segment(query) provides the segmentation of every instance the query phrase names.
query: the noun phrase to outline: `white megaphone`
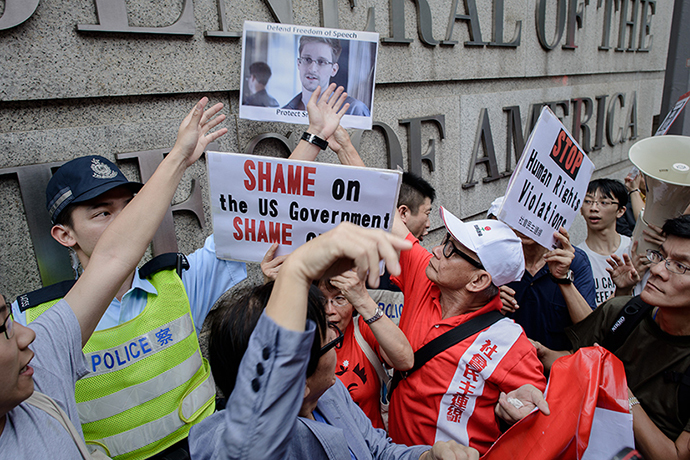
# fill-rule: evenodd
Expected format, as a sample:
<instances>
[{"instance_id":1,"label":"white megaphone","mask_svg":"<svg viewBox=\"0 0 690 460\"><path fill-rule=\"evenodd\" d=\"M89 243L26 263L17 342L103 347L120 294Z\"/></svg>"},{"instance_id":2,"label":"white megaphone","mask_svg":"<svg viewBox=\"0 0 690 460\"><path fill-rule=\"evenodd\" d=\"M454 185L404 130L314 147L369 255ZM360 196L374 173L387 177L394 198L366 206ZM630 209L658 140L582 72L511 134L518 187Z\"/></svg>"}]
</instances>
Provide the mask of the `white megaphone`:
<instances>
[{"instance_id":1,"label":"white megaphone","mask_svg":"<svg viewBox=\"0 0 690 460\"><path fill-rule=\"evenodd\" d=\"M644 209L638 218L633 235L633 242L638 241L637 253L643 254L647 249L658 249L658 247L644 240L643 230L649 228L648 223L662 228L666 220L682 215L690 202L690 137L682 136L665 135L647 138L637 142L629 149L629 160L645 175L646 191L646 200Z\"/></svg>"}]
</instances>

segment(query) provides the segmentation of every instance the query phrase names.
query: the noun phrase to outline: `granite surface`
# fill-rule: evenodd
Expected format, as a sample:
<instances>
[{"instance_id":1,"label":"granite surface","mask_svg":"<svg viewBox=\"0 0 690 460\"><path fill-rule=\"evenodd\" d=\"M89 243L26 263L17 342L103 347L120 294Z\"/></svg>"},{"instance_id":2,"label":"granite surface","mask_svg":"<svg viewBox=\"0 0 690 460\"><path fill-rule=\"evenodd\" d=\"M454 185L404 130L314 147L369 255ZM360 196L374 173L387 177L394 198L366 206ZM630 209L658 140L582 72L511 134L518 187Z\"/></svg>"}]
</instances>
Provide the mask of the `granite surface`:
<instances>
[{"instance_id":1,"label":"granite surface","mask_svg":"<svg viewBox=\"0 0 690 460\"><path fill-rule=\"evenodd\" d=\"M81 0L76 2L40 2L35 13L24 23L0 32L0 101L17 101L62 98L97 97L239 90L241 39L209 37L204 33L219 30L218 1L223 1L228 30L240 31L244 20L271 22L276 20L263 0L195 0L193 7L193 32L192 36L77 31L77 25L99 25L94 1ZM665 67L672 2L657 2L650 29L650 52L616 51L619 38L619 12L615 11L610 29L611 50L598 50L602 42L604 8L591 1L583 5L582 28L575 31L576 49L563 49L567 29L555 48L547 51L538 43L534 0L505 0L504 5L503 38L506 43L513 38L517 21L521 21L520 45L516 47L490 46L495 34L491 2L476 2L482 41L490 44L483 46L465 46L470 31L465 21L455 21L451 38L459 43L452 46L423 44L417 31L418 19L412 4L405 2L405 37L413 41L407 45L381 43L377 71L377 83L444 81L471 81L477 79L510 78L662 71ZM129 27L159 28L175 24L185 5L183 0L152 2L145 0L110 0L125 2ZM337 2L340 29L364 30L370 9L374 10L375 30L383 38L390 36L390 4L388 0L364 0L351 9L346 2ZM442 42L446 36L451 3L446 0L428 0L431 17L431 40ZM314 0L296 0L292 2L294 24L321 26L320 5ZM552 43L557 35L555 5L547 7L544 34ZM633 36L633 49L640 47L640 21L638 17ZM465 14L461 2L457 14ZM632 31L628 27L623 34L629 37ZM627 50L630 38L623 39Z\"/></svg>"}]
</instances>

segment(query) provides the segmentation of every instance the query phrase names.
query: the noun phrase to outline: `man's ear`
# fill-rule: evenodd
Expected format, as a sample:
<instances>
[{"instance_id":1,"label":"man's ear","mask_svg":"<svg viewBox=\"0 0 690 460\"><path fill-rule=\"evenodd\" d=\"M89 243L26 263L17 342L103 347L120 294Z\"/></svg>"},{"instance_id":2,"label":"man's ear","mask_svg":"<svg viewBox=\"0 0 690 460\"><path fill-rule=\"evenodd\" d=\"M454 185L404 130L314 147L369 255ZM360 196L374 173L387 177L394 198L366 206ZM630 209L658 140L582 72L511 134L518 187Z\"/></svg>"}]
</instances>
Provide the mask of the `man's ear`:
<instances>
[{"instance_id":1,"label":"man's ear","mask_svg":"<svg viewBox=\"0 0 690 460\"><path fill-rule=\"evenodd\" d=\"M411 214L411 211L408 206L403 204L398 207L398 212L400 216L402 221L406 224L408 219Z\"/></svg>"},{"instance_id":2,"label":"man's ear","mask_svg":"<svg viewBox=\"0 0 690 460\"><path fill-rule=\"evenodd\" d=\"M64 246L69 248L74 247L77 243L76 239L74 238L73 233L70 228L60 224L56 224L51 229L51 236L59 243Z\"/></svg>"},{"instance_id":3,"label":"man's ear","mask_svg":"<svg viewBox=\"0 0 690 460\"><path fill-rule=\"evenodd\" d=\"M335 64L334 62L332 71L331 76L332 77L336 75L339 69L339 66L336 62Z\"/></svg>"},{"instance_id":4,"label":"man's ear","mask_svg":"<svg viewBox=\"0 0 690 460\"><path fill-rule=\"evenodd\" d=\"M466 286L467 290L471 292L478 293L483 291L489 287L492 281L491 275L485 270L476 270L472 278Z\"/></svg>"},{"instance_id":5,"label":"man's ear","mask_svg":"<svg viewBox=\"0 0 690 460\"><path fill-rule=\"evenodd\" d=\"M621 206L619 210L617 212L616 217L617 219L623 216L627 209L626 206Z\"/></svg>"}]
</instances>

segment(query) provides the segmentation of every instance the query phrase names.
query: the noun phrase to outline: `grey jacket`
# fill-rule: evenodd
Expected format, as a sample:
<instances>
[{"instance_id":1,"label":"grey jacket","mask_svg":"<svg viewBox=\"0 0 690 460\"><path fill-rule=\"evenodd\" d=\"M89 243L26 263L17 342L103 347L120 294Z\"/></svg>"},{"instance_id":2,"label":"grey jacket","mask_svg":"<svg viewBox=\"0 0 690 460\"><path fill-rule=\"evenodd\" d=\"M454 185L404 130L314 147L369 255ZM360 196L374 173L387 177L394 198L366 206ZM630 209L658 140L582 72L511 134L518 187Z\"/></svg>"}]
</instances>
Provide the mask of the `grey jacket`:
<instances>
[{"instance_id":1,"label":"grey jacket","mask_svg":"<svg viewBox=\"0 0 690 460\"><path fill-rule=\"evenodd\" d=\"M279 328L268 316L262 315L251 337L247 351L241 363L235 388L229 399L225 410L219 411L192 427L188 438L192 459L300 459L336 459L351 460L350 448L358 460L369 459L417 459L429 446L408 447L391 443L383 430L374 429L369 420L350 397L348 391L339 380L319 400L317 407L329 424L322 423L298 417L303 399L306 377L306 369L315 328L310 320L306 332L300 333Z\"/></svg>"}]
</instances>

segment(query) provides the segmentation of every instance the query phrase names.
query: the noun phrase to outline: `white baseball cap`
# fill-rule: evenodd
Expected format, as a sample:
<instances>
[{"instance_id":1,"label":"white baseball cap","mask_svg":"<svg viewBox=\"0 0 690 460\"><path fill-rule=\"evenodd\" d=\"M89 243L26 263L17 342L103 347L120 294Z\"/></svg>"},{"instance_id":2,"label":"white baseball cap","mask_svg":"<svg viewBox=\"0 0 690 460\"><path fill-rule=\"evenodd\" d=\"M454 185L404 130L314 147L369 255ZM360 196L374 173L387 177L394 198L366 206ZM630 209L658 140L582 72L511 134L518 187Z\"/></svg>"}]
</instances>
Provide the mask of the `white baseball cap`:
<instances>
[{"instance_id":1,"label":"white baseball cap","mask_svg":"<svg viewBox=\"0 0 690 460\"><path fill-rule=\"evenodd\" d=\"M485 270L490 274L495 285L500 286L522 278L525 268L524 256L521 241L508 225L500 221L494 220L479 220L465 223L444 208L440 206L440 215L448 232L458 241L470 250L476 253Z\"/></svg>"},{"instance_id":2,"label":"white baseball cap","mask_svg":"<svg viewBox=\"0 0 690 460\"><path fill-rule=\"evenodd\" d=\"M487 219L491 216L498 217L499 210L504 200L504 196L499 196L501 197L496 198L491 204L487 212Z\"/></svg>"}]
</instances>

